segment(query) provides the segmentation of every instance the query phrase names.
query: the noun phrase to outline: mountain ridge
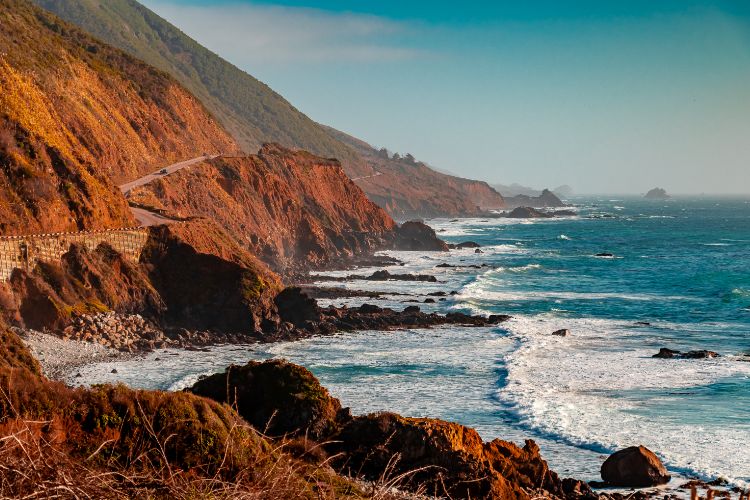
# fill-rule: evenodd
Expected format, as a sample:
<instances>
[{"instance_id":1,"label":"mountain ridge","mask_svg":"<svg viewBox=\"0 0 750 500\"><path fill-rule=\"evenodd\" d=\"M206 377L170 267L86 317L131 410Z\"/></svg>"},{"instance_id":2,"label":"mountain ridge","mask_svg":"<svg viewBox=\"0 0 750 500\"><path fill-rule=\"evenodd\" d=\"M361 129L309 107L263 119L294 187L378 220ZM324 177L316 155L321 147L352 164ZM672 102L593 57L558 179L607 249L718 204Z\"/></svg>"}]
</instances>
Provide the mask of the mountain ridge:
<instances>
[{"instance_id":1,"label":"mountain ridge","mask_svg":"<svg viewBox=\"0 0 750 500\"><path fill-rule=\"evenodd\" d=\"M134 0L31 0L39 5L90 32L101 39L171 74L197 96L235 138L246 153L255 153L263 143L276 142L287 148L307 150L319 156L338 159L351 179L369 178L359 184L372 200L398 218L475 215L485 208L502 208L502 197L485 183L448 175L433 170L423 163L419 166L416 178L413 171L397 161L386 167L357 142L366 143L327 126L314 122L268 86L199 44L176 27ZM388 168L391 178L375 178L377 166Z\"/></svg>"}]
</instances>

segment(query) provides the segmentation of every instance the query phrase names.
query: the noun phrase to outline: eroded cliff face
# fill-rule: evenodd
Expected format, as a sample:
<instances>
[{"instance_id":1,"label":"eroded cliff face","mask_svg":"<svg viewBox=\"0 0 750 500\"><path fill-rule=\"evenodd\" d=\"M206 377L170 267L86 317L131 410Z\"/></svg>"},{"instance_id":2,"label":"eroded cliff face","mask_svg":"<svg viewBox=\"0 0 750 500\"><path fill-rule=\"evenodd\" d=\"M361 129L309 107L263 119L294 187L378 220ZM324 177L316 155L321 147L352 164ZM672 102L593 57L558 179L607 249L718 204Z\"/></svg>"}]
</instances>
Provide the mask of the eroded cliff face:
<instances>
[{"instance_id":1,"label":"eroded cliff face","mask_svg":"<svg viewBox=\"0 0 750 500\"><path fill-rule=\"evenodd\" d=\"M235 143L198 101L170 77L119 51L103 44L86 34L25 1L8 0L0 3L0 234L41 232L125 226L134 223L125 201L115 185L170 163L210 152L236 150Z\"/></svg>"},{"instance_id":2,"label":"eroded cliff face","mask_svg":"<svg viewBox=\"0 0 750 500\"><path fill-rule=\"evenodd\" d=\"M219 158L159 180L132 193L132 198L142 204L159 208L181 217L200 216L215 220L245 246L277 270L284 271L301 267L318 267L367 251L380 248L393 238L394 222L386 212L369 200L359 187L348 178L337 161L323 159L305 152L296 152L271 144L263 147L257 155L241 158Z\"/></svg>"}]
</instances>

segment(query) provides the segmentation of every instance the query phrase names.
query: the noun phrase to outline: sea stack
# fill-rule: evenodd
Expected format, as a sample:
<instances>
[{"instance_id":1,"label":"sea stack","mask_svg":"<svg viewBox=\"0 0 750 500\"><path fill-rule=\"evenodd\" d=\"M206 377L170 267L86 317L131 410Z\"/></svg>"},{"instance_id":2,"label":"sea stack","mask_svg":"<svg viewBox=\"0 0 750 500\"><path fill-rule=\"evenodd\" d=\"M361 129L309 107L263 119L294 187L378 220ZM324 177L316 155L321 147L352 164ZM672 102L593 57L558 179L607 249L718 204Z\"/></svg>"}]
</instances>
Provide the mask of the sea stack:
<instances>
[{"instance_id":1,"label":"sea stack","mask_svg":"<svg viewBox=\"0 0 750 500\"><path fill-rule=\"evenodd\" d=\"M661 200L668 199L671 197L667 193L665 189L656 187L650 190L645 196L646 199Z\"/></svg>"}]
</instances>

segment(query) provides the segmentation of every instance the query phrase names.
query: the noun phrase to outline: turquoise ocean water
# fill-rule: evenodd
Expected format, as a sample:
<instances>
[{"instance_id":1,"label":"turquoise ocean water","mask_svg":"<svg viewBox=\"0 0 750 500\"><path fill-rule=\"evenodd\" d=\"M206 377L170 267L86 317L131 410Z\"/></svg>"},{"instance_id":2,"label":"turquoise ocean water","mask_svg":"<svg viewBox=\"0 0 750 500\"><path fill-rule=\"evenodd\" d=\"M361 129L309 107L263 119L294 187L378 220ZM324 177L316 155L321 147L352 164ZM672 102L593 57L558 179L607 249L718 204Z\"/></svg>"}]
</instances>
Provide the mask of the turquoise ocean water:
<instances>
[{"instance_id":1,"label":"turquoise ocean water","mask_svg":"<svg viewBox=\"0 0 750 500\"><path fill-rule=\"evenodd\" d=\"M426 310L458 310L477 314L508 313L514 318L500 328L443 328L427 331L364 332L269 346L214 348L211 353L156 353L142 361L117 363L117 375L109 374L113 364L94 365L83 371L86 382L121 381L141 387L181 388L201 374L220 370L228 363L268 357L284 357L308 366L355 413L388 409L409 415L441 417L476 427L486 439L498 437L520 442L525 438L537 439L551 465L563 474L596 480L603 455L625 445L644 444L658 453L675 473L706 478L723 476L738 484L750 484L750 218L750 199L678 198L666 201L605 197L575 199L580 215L550 220L467 219L426 221L448 242L475 241L483 246L481 255L469 249L449 253L391 253L406 262L392 271L433 273L441 281L435 284L351 282L347 287L406 293L375 302L382 306L403 307L406 300L424 300L434 291L458 291L444 301L421 305ZM680 350L707 349L719 352L722 358L706 360L661 360L650 357L662 346ZM551 336L559 327L571 330L568 337ZM361 304L362 300L334 300L334 304ZM437 268L440 263L480 267ZM614 257L596 257L597 253L611 253Z\"/></svg>"}]
</instances>

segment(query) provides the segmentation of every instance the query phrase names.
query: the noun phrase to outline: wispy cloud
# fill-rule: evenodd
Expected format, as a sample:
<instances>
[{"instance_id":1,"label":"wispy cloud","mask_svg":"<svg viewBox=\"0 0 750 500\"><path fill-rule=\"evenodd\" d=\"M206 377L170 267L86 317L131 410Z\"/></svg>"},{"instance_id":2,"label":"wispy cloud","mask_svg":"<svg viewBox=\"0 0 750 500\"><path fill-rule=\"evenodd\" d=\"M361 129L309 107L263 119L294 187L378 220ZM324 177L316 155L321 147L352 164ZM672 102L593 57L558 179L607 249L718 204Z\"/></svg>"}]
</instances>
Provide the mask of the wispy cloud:
<instances>
[{"instance_id":1,"label":"wispy cloud","mask_svg":"<svg viewBox=\"0 0 750 500\"><path fill-rule=\"evenodd\" d=\"M227 4L215 6L183 5L170 0L142 0L144 4L166 19L180 27L183 31L217 53L238 64L271 64L345 62L384 62L406 60L421 56L425 51L405 45L404 40L415 36L415 27L405 23L374 16L349 13L336 13L313 9L247 4Z\"/></svg>"}]
</instances>

